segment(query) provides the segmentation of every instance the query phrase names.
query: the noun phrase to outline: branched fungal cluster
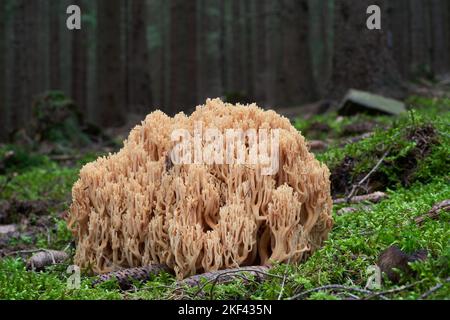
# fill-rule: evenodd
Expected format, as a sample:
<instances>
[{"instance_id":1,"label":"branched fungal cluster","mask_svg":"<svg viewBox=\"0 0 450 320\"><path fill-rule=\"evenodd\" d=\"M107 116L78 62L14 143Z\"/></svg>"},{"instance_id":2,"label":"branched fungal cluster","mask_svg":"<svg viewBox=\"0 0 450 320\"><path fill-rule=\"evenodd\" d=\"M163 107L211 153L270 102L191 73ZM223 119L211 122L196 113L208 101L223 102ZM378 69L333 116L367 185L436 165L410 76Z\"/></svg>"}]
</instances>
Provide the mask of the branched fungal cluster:
<instances>
[{"instance_id":1,"label":"branched fungal cluster","mask_svg":"<svg viewBox=\"0 0 450 320\"><path fill-rule=\"evenodd\" d=\"M332 227L329 173L327 167L319 163L309 151L302 135L284 118L272 111L265 111L254 105L247 106L226 104L216 98L199 107L189 117L181 113L172 118L159 111L152 112L142 123L133 129L120 152L99 159L84 166L72 191L73 200L67 224L77 238L75 264L102 273L125 267L136 267L154 263L162 263L174 270L180 279L203 272L249 265L266 265L274 261L298 262L304 259L320 246ZM231 128L242 129L279 129L279 171L273 175L262 175L260 165L220 164L167 164L169 154L174 145L170 133L181 128L193 132L196 120L223 131Z\"/></svg>"}]
</instances>

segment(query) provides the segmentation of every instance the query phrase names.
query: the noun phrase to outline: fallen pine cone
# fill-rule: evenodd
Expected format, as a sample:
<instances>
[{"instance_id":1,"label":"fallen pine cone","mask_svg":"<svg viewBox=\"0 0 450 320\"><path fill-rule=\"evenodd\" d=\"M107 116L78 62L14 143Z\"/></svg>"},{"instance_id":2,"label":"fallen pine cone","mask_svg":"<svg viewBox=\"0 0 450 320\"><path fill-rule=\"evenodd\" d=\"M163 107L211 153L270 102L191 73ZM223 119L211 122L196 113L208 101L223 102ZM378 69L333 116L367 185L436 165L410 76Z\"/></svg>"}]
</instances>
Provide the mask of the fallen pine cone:
<instances>
[{"instance_id":1,"label":"fallen pine cone","mask_svg":"<svg viewBox=\"0 0 450 320\"><path fill-rule=\"evenodd\" d=\"M61 263L65 261L69 257L67 253L63 251L49 250L44 250L35 254L27 261L26 266L27 270L40 271L44 269L48 266Z\"/></svg>"},{"instance_id":2,"label":"fallen pine cone","mask_svg":"<svg viewBox=\"0 0 450 320\"><path fill-rule=\"evenodd\" d=\"M418 261L422 261L427 259L428 252L424 249L416 251L412 254L408 254L404 252L396 246L391 246L380 254L377 264L382 272L384 272L387 276L392 282L397 283L400 281L400 275L395 269L400 270L405 273L411 274L412 270L408 263Z\"/></svg>"},{"instance_id":3,"label":"fallen pine cone","mask_svg":"<svg viewBox=\"0 0 450 320\"><path fill-rule=\"evenodd\" d=\"M157 275L163 272L173 273L166 265L160 264L153 264L146 266L142 267L130 268L104 274L98 276L96 280L93 282L93 286L100 284L113 279L117 280L119 285L122 290L127 290L131 288L133 284L133 281L145 281L150 279L151 275Z\"/></svg>"},{"instance_id":4,"label":"fallen pine cone","mask_svg":"<svg viewBox=\"0 0 450 320\"><path fill-rule=\"evenodd\" d=\"M426 214L415 218L415 222L419 225L421 225L428 219L426 218L433 219L438 219L441 211L443 210L448 211L450 211L450 199L449 199L438 203L434 205L430 211Z\"/></svg>"}]
</instances>

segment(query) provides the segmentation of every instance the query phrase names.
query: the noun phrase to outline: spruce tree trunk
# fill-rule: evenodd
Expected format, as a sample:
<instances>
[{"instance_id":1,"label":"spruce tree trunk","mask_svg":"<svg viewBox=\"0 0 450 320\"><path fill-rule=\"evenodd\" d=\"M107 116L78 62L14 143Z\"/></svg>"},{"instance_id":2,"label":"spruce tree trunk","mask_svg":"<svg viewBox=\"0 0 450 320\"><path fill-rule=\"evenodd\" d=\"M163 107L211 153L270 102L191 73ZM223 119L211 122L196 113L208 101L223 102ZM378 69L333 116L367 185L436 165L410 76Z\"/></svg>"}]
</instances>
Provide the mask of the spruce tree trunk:
<instances>
[{"instance_id":1,"label":"spruce tree trunk","mask_svg":"<svg viewBox=\"0 0 450 320\"><path fill-rule=\"evenodd\" d=\"M6 141L8 136L9 118L9 111L7 106L6 93L6 67L6 6L6 2L2 1L0 4L0 116L0 142Z\"/></svg>"},{"instance_id":2,"label":"spruce tree trunk","mask_svg":"<svg viewBox=\"0 0 450 320\"><path fill-rule=\"evenodd\" d=\"M388 26L386 21L385 1L362 0L355 1L349 0L341 0L336 2L335 13L335 40L332 72L329 87L329 97L339 99L351 88L369 91L390 96L398 97L402 95L400 75L388 44L387 34ZM378 4L382 10L382 30L369 30L366 25L367 18L366 9L373 4Z\"/></svg>"},{"instance_id":3,"label":"spruce tree trunk","mask_svg":"<svg viewBox=\"0 0 450 320\"><path fill-rule=\"evenodd\" d=\"M48 46L49 44L49 73L50 89L54 90L61 88L60 58L60 29L62 28L63 24L61 20L61 9L60 2L56 1L51 3L49 11L49 30L50 32Z\"/></svg>"},{"instance_id":4,"label":"spruce tree trunk","mask_svg":"<svg viewBox=\"0 0 450 320\"><path fill-rule=\"evenodd\" d=\"M72 97L80 110L85 114L87 113L87 93L88 89L87 85L88 77L87 79L88 73L87 69L88 67L88 54L87 39L88 41L87 26L82 25L80 30L72 30L72 67L73 65L72 74ZM81 8L83 15L86 8L83 0L77 0L72 2Z\"/></svg>"},{"instance_id":5,"label":"spruce tree trunk","mask_svg":"<svg viewBox=\"0 0 450 320\"><path fill-rule=\"evenodd\" d=\"M142 114L148 113L153 103L151 88L150 61L147 43L147 6L145 1L129 1L130 11L129 32L127 41L128 45L128 50L127 73L127 95L128 99L127 104L132 111Z\"/></svg>"},{"instance_id":6,"label":"spruce tree trunk","mask_svg":"<svg viewBox=\"0 0 450 320\"><path fill-rule=\"evenodd\" d=\"M26 118L31 100L30 90L31 82L29 69L28 52L29 52L26 34L27 28L26 14L29 10L30 2L26 0L19 0L14 2L12 26L13 30L13 36L12 49L14 53L12 57L11 72L11 111L11 129L15 130L25 128L24 122L27 120Z\"/></svg>"},{"instance_id":7,"label":"spruce tree trunk","mask_svg":"<svg viewBox=\"0 0 450 320\"><path fill-rule=\"evenodd\" d=\"M169 113L174 114L184 110L188 110L196 106L197 100L197 35L196 12L197 6L195 1L175 0L171 0L171 9L170 40L170 92Z\"/></svg>"},{"instance_id":8,"label":"spruce tree trunk","mask_svg":"<svg viewBox=\"0 0 450 320\"><path fill-rule=\"evenodd\" d=\"M98 102L97 107L99 112L97 116L98 120L101 125L114 127L122 125L125 121L124 114L124 109L122 105L122 96L123 92L121 60L120 16L121 0L98 0L97 15L98 13L97 38L98 43L97 52L97 72Z\"/></svg>"},{"instance_id":9,"label":"spruce tree trunk","mask_svg":"<svg viewBox=\"0 0 450 320\"><path fill-rule=\"evenodd\" d=\"M281 48L282 54L281 56L282 66L279 88L281 95L278 99L283 106L299 105L303 103L314 101L317 97L313 76L311 53L309 43L309 6L307 0L283 0L282 15L282 28L281 32L282 40Z\"/></svg>"}]
</instances>

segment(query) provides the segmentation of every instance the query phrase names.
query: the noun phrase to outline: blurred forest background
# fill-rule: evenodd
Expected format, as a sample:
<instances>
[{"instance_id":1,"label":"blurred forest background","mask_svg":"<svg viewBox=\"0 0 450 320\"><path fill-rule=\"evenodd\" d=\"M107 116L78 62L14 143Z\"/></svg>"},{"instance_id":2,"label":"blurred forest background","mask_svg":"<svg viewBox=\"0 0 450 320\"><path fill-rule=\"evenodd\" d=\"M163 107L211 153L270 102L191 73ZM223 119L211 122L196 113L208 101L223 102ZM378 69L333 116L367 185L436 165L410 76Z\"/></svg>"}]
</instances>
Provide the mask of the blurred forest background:
<instances>
[{"instance_id":1,"label":"blurred forest background","mask_svg":"<svg viewBox=\"0 0 450 320\"><path fill-rule=\"evenodd\" d=\"M144 115L157 108L171 114L181 111L188 112L209 97L222 97L228 101L255 102L266 108L299 106L323 99L340 99L348 88L362 89L398 98L403 97L406 82L418 79L430 81L450 71L450 0L278 0L142 0L136 1L114 0L0 0L0 141L6 141L30 123L33 115L33 102L42 92L59 90L73 100L86 120L100 127L117 127L125 124L130 115ZM373 3L382 7L382 31L366 29L366 8ZM70 31L66 26L66 8L73 3L81 7L83 29Z\"/></svg>"}]
</instances>

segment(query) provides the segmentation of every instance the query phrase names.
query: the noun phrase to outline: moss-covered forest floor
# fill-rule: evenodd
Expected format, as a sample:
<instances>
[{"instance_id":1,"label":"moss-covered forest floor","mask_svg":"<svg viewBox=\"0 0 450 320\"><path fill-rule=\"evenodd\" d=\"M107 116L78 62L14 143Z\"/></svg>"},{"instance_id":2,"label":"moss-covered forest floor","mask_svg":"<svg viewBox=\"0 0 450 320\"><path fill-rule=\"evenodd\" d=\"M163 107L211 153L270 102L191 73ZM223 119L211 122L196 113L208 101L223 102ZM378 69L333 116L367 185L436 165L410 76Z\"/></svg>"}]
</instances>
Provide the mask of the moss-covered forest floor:
<instances>
[{"instance_id":1,"label":"moss-covered forest floor","mask_svg":"<svg viewBox=\"0 0 450 320\"><path fill-rule=\"evenodd\" d=\"M265 282L236 280L227 284L206 283L199 294L199 287L178 291L174 290L175 278L167 274L156 276L148 282L135 284L132 290L121 291L114 280L92 287L93 277L83 273L81 279L81 289L69 289L67 279L71 274L66 272L70 262L48 267L42 272L26 271L26 259L37 249L65 250L72 258L75 245L63 219L70 203L71 188L82 165L111 150L111 145L107 148L87 149L81 153L66 148L59 156L44 155L40 152L31 152L19 144L0 146L0 299L171 299L182 298L243 299L430 299L450 299L450 211L442 210L433 218L425 216L435 204L450 199L450 99L440 98L411 97L407 102L410 111L398 117L361 115L350 117L340 117L333 113L296 121L295 125L308 140L321 140L316 152L318 159L330 166L333 198L346 197L359 182L364 181L357 190L361 194L379 191L387 193L387 198L375 204L368 203L335 205L333 209L335 224L324 246L305 262L299 265L281 264L272 268ZM407 255L425 249L425 259L406 263L405 272L399 271L392 281L384 274L380 288L365 288L372 273L370 268L377 263L380 253L394 245Z\"/></svg>"}]
</instances>

